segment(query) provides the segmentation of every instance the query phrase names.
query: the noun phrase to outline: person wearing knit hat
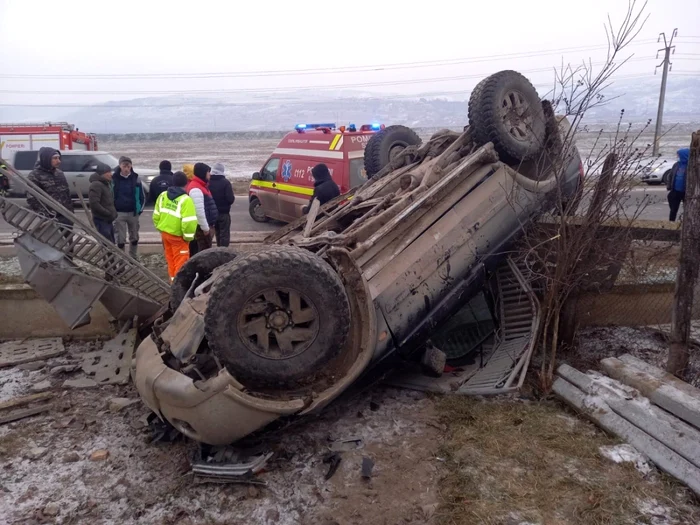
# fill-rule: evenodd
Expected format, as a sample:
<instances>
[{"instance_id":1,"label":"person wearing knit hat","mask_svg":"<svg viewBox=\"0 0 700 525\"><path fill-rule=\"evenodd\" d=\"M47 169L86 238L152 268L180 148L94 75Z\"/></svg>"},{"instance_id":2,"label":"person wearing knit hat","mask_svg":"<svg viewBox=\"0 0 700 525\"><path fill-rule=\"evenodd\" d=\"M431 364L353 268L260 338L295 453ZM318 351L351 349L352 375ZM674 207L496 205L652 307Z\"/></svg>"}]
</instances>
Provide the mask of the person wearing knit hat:
<instances>
[{"instance_id":1,"label":"person wearing knit hat","mask_svg":"<svg viewBox=\"0 0 700 525\"><path fill-rule=\"evenodd\" d=\"M190 251L191 255L212 247L213 243L213 229L218 217L218 211L210 190L208 184L211 174L211 169L207 164L199 162L195 164L193 170L194 176L189 182L186 189L187 192L194 202L198 225L195 235L196 246L190 245Z\"/></svg>"},{"instance_id":2,"label":"person wearing knit hat","mask_svg":"<svg viewBox=\"0 0 700 525\"><path fill-rule=\"evenodd\" d=\"M162 160L159 166L160 173L151 181L149 189L149 198L155 202L161 193L168 190L169 187L173 185L173 179L172 164L166 160Z\"/></svg>"},{"instance_id":3,"label":"person wearing knit hat","mask_svg":"<svg viewBox=\"0 0 700 525\"><path fill-rule=\"evenodd\" d=\"M225 175L225 166L221 163L215 163L211 171L211 175L209 183L209 188L216 205L218 213L218 217L214 226L215 230L217 246L222 247L227 247L230 243L230 234L231 220L230 211L235 199L231 183Z\"/></svg>"}]
</instances>

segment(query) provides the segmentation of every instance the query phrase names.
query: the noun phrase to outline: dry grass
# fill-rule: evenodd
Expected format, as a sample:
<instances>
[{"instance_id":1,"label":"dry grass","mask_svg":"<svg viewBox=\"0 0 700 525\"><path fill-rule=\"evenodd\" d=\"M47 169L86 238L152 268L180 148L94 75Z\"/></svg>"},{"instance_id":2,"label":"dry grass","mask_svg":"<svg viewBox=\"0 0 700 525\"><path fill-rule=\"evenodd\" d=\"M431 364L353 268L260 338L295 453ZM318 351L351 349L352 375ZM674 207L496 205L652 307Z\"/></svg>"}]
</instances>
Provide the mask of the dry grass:
<instances>
[{"instance_id":1,"label":"dry grass","mask_svg":"<svg viewBox=\"0 0 700 525\"><path fill-rule=\"evenodd\" d=\"M449 430L440 453L445 458L449 473L441 482L442 503L439 518L443 525L483 524L488 525L517 525L523 523L579 525L657 523L700 523L700 510L692 505L688 491L665 476L654 472L654 479L648 480L630 465L614 463L600 456L599 447L618 443L592 425L565 412L555 402L482 401L452 396L439 401L440 413ZM671 521L656 522L640 510L641 502L655 502L669 509Z\"/></svg>"}]
</instances>

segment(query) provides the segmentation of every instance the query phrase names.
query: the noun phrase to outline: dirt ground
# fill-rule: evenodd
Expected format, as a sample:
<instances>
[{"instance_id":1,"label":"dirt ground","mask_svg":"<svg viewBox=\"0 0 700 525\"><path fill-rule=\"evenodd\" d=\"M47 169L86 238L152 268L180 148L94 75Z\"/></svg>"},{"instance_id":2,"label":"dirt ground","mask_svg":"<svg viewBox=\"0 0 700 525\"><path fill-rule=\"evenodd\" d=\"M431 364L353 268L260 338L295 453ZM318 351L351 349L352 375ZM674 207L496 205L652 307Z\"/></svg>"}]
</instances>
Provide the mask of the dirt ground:
<instances>
[{"instance_id":1,"label":"dirt ground","mask_svg":"<svg viewBox=\"0 0 700 525\"><path fill-rule=\"evenodd\" d=\"M604 455L620 456L618 442L552 399L513 398L485 399L427 396L423 393L378 386L361 395L337 402L322 415L263 435L257 444L276 453L260 477L268 486L197 484L188 465L198 447L193 441L153 442L145 419L148 413L131 385L68 391L61 386L65 379L79 377L81 372L51 371L56 366L78 362L82 353L97 348L101 343L67 343L68 354L48 361L40 370L0 369L0 402L31 393L31 386L48 379L55 407L51 412L0 426L0 523L143 524L416 525L489 524L498 525L681 524L700 523L700 511L685 488L648 466L644 474L629 463L613 463ZM621 341L627 341L650 361L658 359L661 348L650 331L613 331L583 334L598 360L606 350L622 351ZM343 452L338 471L326 481L329 465L323 462L332 441L360 437L363 445ZM360 467L365 456L375 462L371 479L363 479ZM136 403L114 411L113 398L132 398ZM98 450L107 450L108 458L95 461L90 456Z\"/></svg>"}]
</instances>

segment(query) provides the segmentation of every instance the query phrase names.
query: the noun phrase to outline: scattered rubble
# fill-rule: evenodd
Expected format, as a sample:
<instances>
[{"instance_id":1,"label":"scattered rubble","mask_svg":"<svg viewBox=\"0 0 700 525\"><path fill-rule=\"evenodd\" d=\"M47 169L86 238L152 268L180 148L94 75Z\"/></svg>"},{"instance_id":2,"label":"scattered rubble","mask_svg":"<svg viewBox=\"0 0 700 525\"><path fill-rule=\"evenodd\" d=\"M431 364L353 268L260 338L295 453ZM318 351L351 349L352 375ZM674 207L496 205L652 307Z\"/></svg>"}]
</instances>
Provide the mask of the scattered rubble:
<instances>
[{"instance_id":1,"label":"scattered rubble","mask_svg":"<svg viewBox=\"0 0 700 525\"><path fill-rule=\"evenodd\" d=\"M31 386L30 390L33 392L42 392L50 389L52 385L50 381L48 380L44 380Z\"/></svg>"},{"instance_id":2,"label":"scattered rubble","mask_svg":"<svg viewBox=\"0 0 700 525\"><path fill-rule=\"evenodd\" d=\"M109 458L109 451L105 449L99 449L101 450L96 450L91 453L89 457L90 462L91 461L103 461Z\"/></svg>"},{"instance_id":3,"label":"scattered rubble","mask_svg":"<svg viewBox=\"0 0 700 525\"><path fill-rule=\"evenodd\" d=\"M42 511L45 516L54 517L59 515L60 509L58 505L58 504L52 502L52 503L47 504Z\"/></svg>"},{"instance_id":4,"label":"scattered rubble","mask_svg":"<svg viewBox=\"0 0 700 525\"><path fill-rule=\"evenodd\" d=\"M25 457L31 460L37 460L44 456L48 452L48 448L42 447L33 447L26 452Z\"/></svg>"},{"instance_id":5,"label":"scattered rubble","mask_svg":"<svg viewBox=\"0 0 700 525\"><path fill-rule=\"evenodd\" d=\"M33 371L37 371L42 369L47 366L47 362L42 360L38 360L40 361L35 361L21 364L17 366L17 369L22 370Z\"/></svg>"},{"instance_id":6,"label":"scattered rubble","mask_svg":"<svg viewBox=\"0 0 700 525\"><path fill-rule=\"evenodd\" d=\"M78 453L73 451L74 452L70 452L66 453L62 459L63 463L73 463L77 462L81 460L81 456Z\"/></svg>"},{"instance_id":7,"label":"scattered rubble","mask_svg":"<svg viewBox=\"0 0 700 525\"><path fill-rule=\"evenodd\" d=\"M117 397L109 400L109 410L113 412L118 412L130 406L140 403L140 399L136 398L125 398Z\"/></svg>"},{"instance_id":8,"label":"scattered rubble","mask_svg":"<svg viewBox=\"0 0 700 525\"><path fill-rule=\"evenodd\" d=\"M93 388L97 387L99 385L93 379L87 378L80 378L74 379L64 381L63 386L65 388L74 388L78 389Z\"/></svg>"}]
</instances>

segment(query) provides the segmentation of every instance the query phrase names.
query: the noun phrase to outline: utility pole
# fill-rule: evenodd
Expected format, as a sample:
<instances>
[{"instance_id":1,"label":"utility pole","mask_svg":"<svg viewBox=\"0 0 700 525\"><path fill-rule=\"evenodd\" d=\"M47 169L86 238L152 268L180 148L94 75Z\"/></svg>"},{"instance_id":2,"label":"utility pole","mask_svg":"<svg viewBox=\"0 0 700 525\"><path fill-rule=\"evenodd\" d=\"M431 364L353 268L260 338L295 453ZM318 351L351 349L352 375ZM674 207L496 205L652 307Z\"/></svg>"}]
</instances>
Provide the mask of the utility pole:
<instances>
[{"instance_id":1,"label":"utility pole","mask_svg":"<svg viewBox=\"0 0 700 525\"><path fill-rule=\"evenodd\" d=\"M658 67L663 67L662 79L660 93L654 138L653 149L653 155L656 156L659 154L659 140L661 132L662 122L668 72L672 65L670 61L670 55L675 52L675 48L672 44L674 37L677 36L677 27L673 31L669 41L667 41L665 33L660 33L658 40L659 43L663 37L664 44L664 48L657 50L657 59L660 52L664 51L664 58L661 64L657 65L655 69L655 75Z\"/></svg>"}]
</instances>

